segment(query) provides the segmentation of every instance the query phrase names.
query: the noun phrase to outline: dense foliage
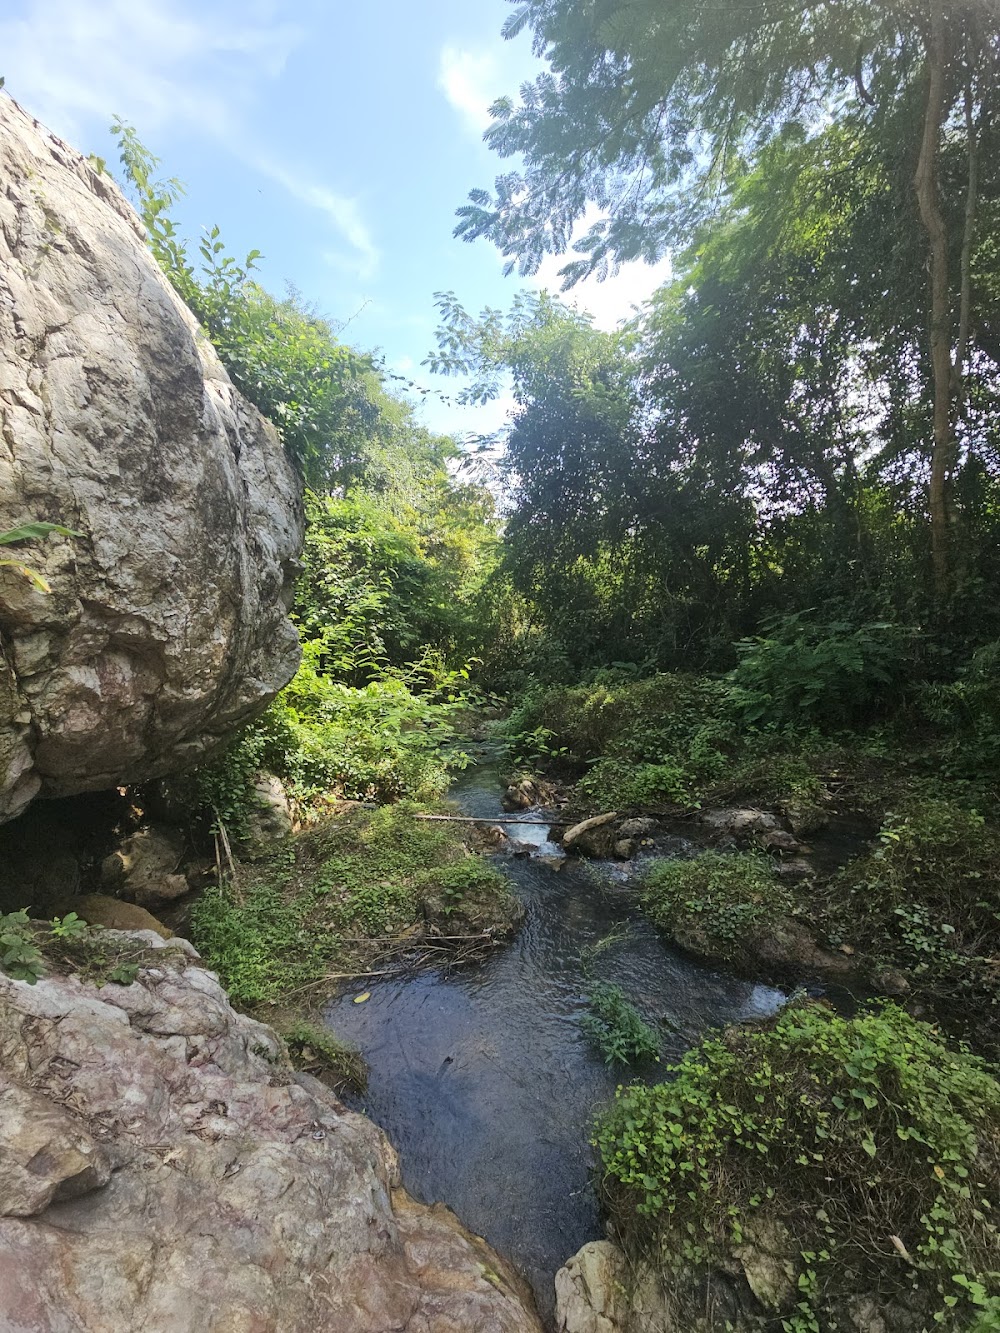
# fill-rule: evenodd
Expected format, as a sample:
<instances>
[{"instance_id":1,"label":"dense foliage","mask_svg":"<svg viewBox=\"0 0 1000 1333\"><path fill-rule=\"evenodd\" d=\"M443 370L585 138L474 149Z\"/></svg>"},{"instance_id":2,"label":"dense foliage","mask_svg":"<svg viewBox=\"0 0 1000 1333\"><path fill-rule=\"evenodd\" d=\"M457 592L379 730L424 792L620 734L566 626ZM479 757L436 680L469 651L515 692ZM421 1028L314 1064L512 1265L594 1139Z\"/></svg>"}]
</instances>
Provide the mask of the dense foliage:
<instances>
[{"instance_id":1,"label":"dense foliage","mask_svg":"<svg viewBox=\"0 0 1000 1333\"><path fill-rule=\"evenodd\" d=\"M796 902L787 884L778 878L772 863L765 855L740 855L705 852L689 860L665 860L657 863L645 878L642 903L652 920L681 944L697 944L699 953L740 967L760 967L760 941L780 928L782 920L793 912Z\"/></svg>"},{"instance_id":2,"label":"dense foliage","mask_svg":"<svg viewBox=\"0 0 1000 1333\"><path fill-rule=\"evenodd\" d=\"M1000 1022L1000 987L997 980L1000 951L1000 828L974 809L941 797L912 795L887 814L873 850L849 863L833 883L834 922L862 946L905 968L923 992L934 995L970 1018L982 1047L994 1045Z\"/></svg>"},{"instance_id":3,"label":"dense foliage","mask_svg":"<svg viewBox=\"0 0 1000 1333\"><path fill-rule=\"evenodd\" d=\"M906 357L884 363L877 380L900 383L920 417L910 449L924 462L934 594L940 604L954 591L958 569L954 527L962 511L958 473L982 356L992 357L993 292L978 279L983 258L995 260L988 222L997 204L995 137L1000 37L993 0L919 0L915 3L817 5L810 0L767 0L750 7L701 0L608 0L583 7L570 0L519 0L506 35L528 28L551 67L514 98L498 99L486 139L503 157L521 156L520 168L498 178L493 196L479 189L460 213L459 234L490 237L522 271L535 271L545 252L564 253L591 208L598 213L563 272L570 282L631 257L655 258L670 244L688 244L700 225L717 236L720 203L736 243L725 246L721 277L731 256L739 264L745 180L763 172L768 193L750 202L751 227L770 212L763 293L754 289L754 305L701 303L701 316L725 329L725 352L739 348L746 312L765 337L753 337L752 362L717 355L700 368L759 418L755 380L796 382L800 366L811 373L809 435L844 448L852 416L879 414L860 396L861 414L823 410L824 395L844 404L843 381L891 348ZM780 423L785 441L794 441L799 402L790 395L765 402L764 422ZM767 355L767 336L776 333L793 354L784 366ZM767 269L784 268L778 305L768 298ZM809 293L803 337L793 316L801 288ZM815 484L841 486L834 459ZM877 331L871 346L855 337L862 325ZM770 438L755 438L752 452L770 453Z\"/></svg>"},{"instance_id":4,"label":"dense foliage","mask_svg":"<svg viewBox=\"0 0 1000 1333\"><path fill-rule=\"evenodd\" d=\"M298 297L274 298L254 278L258 254L233 259L215 228L192 247L169 220L179 184L154 180L157 163L126 125L118 126L123 160L158 260L242 390L277 426L306 483L309 527L295 609L304 658L296 679L220 758L189 777L189 798L222 830L245 833L254 776L264 768L281 776L305 830L209 890L195 908L195 937L239 1003L275 1005L329 988L429 922L511 925L517 913L500 877L445 827L416 820L407 805L344 809L343 798L383 803L438 797L462 762L462 713L497 690L514 702L506 733L511 766L552 771L582 810L676 814L737 797L774 806L802 838L824 825L835 789L878 837L834 875L783 878L765 852L713 851L654 864L643 879L642 907L663 930L698 953L752 973L781 923L894 986L990 1051L998 1036L1000 668L1000 185L997 18L992 0L873 5L764 0L751 7L696 0L519 0L507 34L529 27L552 69L493 109L492 147L522 162L462 211L461 233L491 237L522 272L568 250L568 281L672 250L674 278L615 332L544 292L474 315L444 292L432 370L464 377L466 403L514 393L493 493L459 479L457 447L423 429L377 367ZM660 1083L625 1088L597 1131L605 1204L630 1257L669 1269L678 1327L699 1328L714 1269L759 1249L776 1259L767 1292L754 1286L765 1326L803 1333L837 1329L845 1301L869 1292L916 1327L997 1328L998 1086L988 1067L894 1007L846 1020L817 1005L794 1005L770 1024L707 1039ZM659 1034L617 987L595 984L581 1027L610 1064L654 1060ZM355 1061L313 1028L291 1025L288 1035L303 1064L360 1077ZM36 930L6 918L8 968L34 970Z\"/></svg>"},{"instance_id":5,"label":"dense foliage","mask_svg":"<svg viewBox=\"0 0 1000 1333\"><path fill-rule=\"evenodd\" d=\"M488 144L523 163L461 211L463 235L489 237L528 272L547 254L568 251L575 223L593 223L564 271L569 280L671 247L676 274L629 330L606 334L548 296L518 300L508 318L492 309L475 318L446 295L434 367L471 376L469 397L492 393L506 368L517 403L505 458L512 507L503 575L533 610L521 620L544 625L570 672L617 657L665 668L715 664L771 616L818 611L819 621L914 626L967 650L1000 634L1000 624L983 597L1000 576L998 254L993 235L1000 195L996 163L998 24L990 2L826 6L774 0L749 8L686 0L675 4L526 0L509 20L507 36L529 27L552 69L494 106Z\"/></svg>"},{"instance_id":6,"label":"dense foliage","mask_svg":"<svg viewBox=\"0 0 1000 1333\"><path fill-rule=\"evenodd\" d=\"M239 261L229 255L216 227L207 232L193 252L168 215L182 188L177 180L155 180L158 162L127 124L115 124L126 180L134 191L154 255L178 293L195 313L237 386L275 425L307 484L308 531L294 614L305 650L302 668L286 692L217 759L181 784L190 802L239 836L252 810L252 778L264 767L282 778L301 809L337 797L394 799L404 794L433 797L446 787L448 766L465 762L450 720L469 691L467 661L478 645L479 593L496 541L492 498L483 487L455 480L456 445L421 428L410 405L393 396L373 361L339 342L329 322L308 309L295 294L278 301L253 279L258 251Z\"/></svg>"},{"instance_id":7,"label":"dense foliage","mask_svg":"<svg viewBox=\"0 0 1000 1333\"><path fill-rule=\"evenodd\" d=\"M705 1041L683 1058L670 1082L624 1088L597 1130L603 1190L619 1234L637 1257L651 1254L672 1267L671 1284L684 1328L696 1328L711 1300L700 1285L685 1295L684 1268L725 1263L732 1248L759 1246L789 1263L772 1265L767 1285L756 1284L766 1317L788 1333L838 1328L845 1302L860 1292L878 1292L878 1302L900 1326L966 1328L980 1315L982 1328L996 1327L999 1241L995 1205L1000 1192L1000 1084L971 1056L950 1051L932 1029L893 1007L847 1021L822 1005L793 1006L766 1028L738 1030Z\"/></svg>"}]
</instances>

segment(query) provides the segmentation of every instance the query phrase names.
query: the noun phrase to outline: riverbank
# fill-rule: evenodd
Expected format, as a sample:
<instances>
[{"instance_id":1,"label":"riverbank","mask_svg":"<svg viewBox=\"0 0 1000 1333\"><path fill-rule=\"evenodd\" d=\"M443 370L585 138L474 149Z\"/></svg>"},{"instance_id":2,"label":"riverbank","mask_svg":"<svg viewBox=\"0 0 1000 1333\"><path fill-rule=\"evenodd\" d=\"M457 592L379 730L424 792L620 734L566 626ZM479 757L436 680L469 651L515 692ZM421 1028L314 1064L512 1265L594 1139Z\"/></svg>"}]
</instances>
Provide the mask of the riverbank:
<instances>
[{"instance_id":1,"label":"riverbank","mask_svg":"<svg viewBox=\"0 0 1000 1333\"><path fill-rule=\"evenodd\" d=\"M644 875L644 904L663 931L696 956L763 978L817 968L830 976L853 970L864 989L900 999L916 1013L936 1017L952 1034L994 1059L1000 1048L1000 818L995 779L975 775L978 757L971 751L964 772L944 762L941 740L909 734L900 724L861 734L758 729L742 727L716 682L662 675L635 683L540 689L513 714L507 729L513 781L530 771L562 786L568 819L614 810L618 819L579 849L606 856L638 851L621 845L622 820L652 818L653 840L688 829L706 857Z\"/></svg>"}]
</instances>

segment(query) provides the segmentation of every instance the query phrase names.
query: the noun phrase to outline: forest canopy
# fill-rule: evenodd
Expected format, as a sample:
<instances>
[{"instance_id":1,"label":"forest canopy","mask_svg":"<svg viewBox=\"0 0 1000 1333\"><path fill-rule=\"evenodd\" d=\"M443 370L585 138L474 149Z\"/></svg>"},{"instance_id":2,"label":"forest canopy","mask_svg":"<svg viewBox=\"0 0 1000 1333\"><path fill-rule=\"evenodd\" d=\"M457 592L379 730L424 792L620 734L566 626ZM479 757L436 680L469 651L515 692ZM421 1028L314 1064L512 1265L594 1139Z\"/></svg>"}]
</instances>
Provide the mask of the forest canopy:
<instances>
[{"instance_id":1,"label":"forest canopy","mask_svg":"<svg viewBox=\"0 0 1000 1333\"><path fill-rule=\"evenodd\" d=\"M509 37L528 27L550 68L514 97L495 102L486 141L519 165L459 210L458 235L491 239L522 272L533 272L546 253L567 254L566 285L630 259L672 255L675 275L627 331L605 335L557 299L520 300L506 319L497 310L470 317L450 295L442 300L435 369L471 375L469 397L491 392L501 365L513 376L517 406L506 462L514 503L505 556L510 577L566 639L615 642L620 655L671 664L693 652L704 663L770 617L821 607L828 619L898 619L945 636L993 638L997 553L1000 272L995 236L1000 190L997 172L998 22L992 2L838 5L770 0L751 5L527 0L506 24Z\"/></svg>"}]
</instances>

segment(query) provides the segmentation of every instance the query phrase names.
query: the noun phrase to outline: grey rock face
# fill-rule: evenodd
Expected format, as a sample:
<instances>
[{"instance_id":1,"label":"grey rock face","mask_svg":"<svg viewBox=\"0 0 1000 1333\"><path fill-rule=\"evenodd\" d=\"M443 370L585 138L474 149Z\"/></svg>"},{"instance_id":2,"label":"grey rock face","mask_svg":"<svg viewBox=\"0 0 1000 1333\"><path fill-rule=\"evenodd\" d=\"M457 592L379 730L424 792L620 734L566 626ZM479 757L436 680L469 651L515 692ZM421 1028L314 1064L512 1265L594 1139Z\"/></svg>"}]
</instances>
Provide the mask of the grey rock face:
<instances>
[{"instance_id":1,"label":"grey rock face","mask_svg":"<svg viewBox=\"0 0 1000 1333\"><path fill-rule=\"evenodd\" d=\"M272 427L237 393L190 312L172 291L144 244L138 220L112 181L38 126L7 96L0 99L0 531L31 521L57 521L84 536L17 546L18 557L47 577L54 591L47 596L11 569L0 569L0 819L14 816L36 795L65 795L156 777L189 765L271 698L295 672L300 653L287 613L303 528L299 481Z\"/></svg>"},{"instance_id":2,"label":"grey rock face","mask_svg":"<svg viewBox=\"0 0 1000 1333\"><path fill-rule=\"evenodd\" d=\"M620 837L626 839L641 839L651 837L657 830L657 821L650 817L635 817L624 820L619 826L618 831Z\"/></svg>"},{"instance_id":3,"label":"grey rock face","mask_svg":"<svg viewBox=\"0 0 1000 1333\"><path fill-rule=\"evenodd\" d=\"M280 778L267 772L259 772L254 779L251 808L248 813L248 823L247 836L236 843L237 853L246 859L267 855L277 843L291 834L294 826L291 804Z\"/></svg>"},{"instance_id":4,"label":"grey rock face","mask_svg":"<svg viewBox=\"0 0 1000 1333\"><path fill-rule=\"evenodd\" d=\"M196 964L179 943L142 935L158 956L130 986L94 986L74 977L49 977L32 986L0 976L0 1090L0 1184L0 1224L0 1327L43 1333L354 1333L542 1333L518 1279L484 1242L466 1232L447 1208L418 1205L401 1189L395 1155L381 1132L362 1116L347 1111L323 1084L290 1070L283 1047L270 1029L233 1011L215 976Z\"/></svg>"}]
</instances>

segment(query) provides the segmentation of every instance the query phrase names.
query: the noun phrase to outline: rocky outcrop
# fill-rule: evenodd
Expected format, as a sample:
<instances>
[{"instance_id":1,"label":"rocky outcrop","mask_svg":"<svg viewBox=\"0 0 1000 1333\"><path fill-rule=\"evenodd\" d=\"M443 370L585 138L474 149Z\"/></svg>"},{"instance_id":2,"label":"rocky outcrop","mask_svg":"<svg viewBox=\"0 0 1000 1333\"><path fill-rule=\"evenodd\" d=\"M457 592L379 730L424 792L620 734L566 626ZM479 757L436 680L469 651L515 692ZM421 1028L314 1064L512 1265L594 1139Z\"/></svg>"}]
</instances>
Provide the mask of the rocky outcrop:
<instances>
[{"instance_id":1,"label":"rocky outcrop","mask_svg":"<svg viewBox=\"0 0 1000 1333\"><path fill-rule=\"evenodd\" d=\"M792 1235L781 1227L765 1228L762 1235L735 1248L722 1267L697 1272L680 1264L670 1276L646 1260L631 1261L619 1247L607 1240L588 1243L556 1275L556 1333L716 1333L724 1328L732 1333L754 1333L762 1328L786 1323L782 1315L792 1316L799 1293L795 1277L802 1259ZM839 1325L848 1333L914 1333L926 1325L926 1313L915 1300L911 1305L883 1294L862 1294L845 1300Z\"/></svg>"},{"instance_id":2,"label":"rocky outcrop","mask_svg":"<svg viewBox=\"0 0 1000 1333\"><path fill-rule=\"evenodd\" d=\"M270 1029L233 1011L215 977L191 959L191 945L147 934L141 940L152 950L135 983L97 987L74 977L50 977L33 986L0 977L0 1327L37 1333L381 1333L542 1333L519 1281L485 1243L464 1231L447 1208L418 1205L401 1190L395 1156L382 1133L363 1117L347 1111L321 1083L291 1071L283 1046Z\"/></svg>"},{"instance_id":3,"label":"rocky outcrop","mask_svg":"<svg viewBox=\"0 0 1000 1333\"><path fill-rule=\"evenodd\" d=\"M153 778L192 763L277 692L296 670L299 649L287 613L302 534L300 485L274 430L236 391L192 316L167 283L147 249L137 218L114 184L3 96L0 114L0 532L32 520L61 523L82 536L17 546L16 553L50 580L49 596L10 568L0 568L0 819L15 815L36 795L62 795Z\"/></svg>"},{"instance_id":4,"label":"rocky outcrop","mask_svg":"<svg viewBox=\"0 0 1000 1333\"><path fill-rule=\"evenodd\" d=\"M794 854L805 850L795 836L782 828L779 821L774 815L755 808L729 808L706 811L701 817L701 822L714 833L742 845L750 844L766 850Z\"/></svg>"}]
</instances>

